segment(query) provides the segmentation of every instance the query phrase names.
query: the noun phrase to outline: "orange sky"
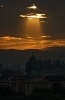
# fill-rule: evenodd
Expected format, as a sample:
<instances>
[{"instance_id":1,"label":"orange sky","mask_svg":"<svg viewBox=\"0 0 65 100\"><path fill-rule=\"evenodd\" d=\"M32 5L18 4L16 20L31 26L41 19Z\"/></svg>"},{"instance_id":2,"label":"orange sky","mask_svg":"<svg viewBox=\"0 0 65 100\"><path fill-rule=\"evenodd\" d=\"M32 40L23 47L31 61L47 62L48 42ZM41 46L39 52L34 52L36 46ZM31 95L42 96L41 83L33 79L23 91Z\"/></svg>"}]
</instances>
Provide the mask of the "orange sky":
<instances>
[{"instance_id":1,"label":"orange sky","mask_svg":"<svg viewBox=\"0 0 65 100\"><path fill-rule=\"evenodd\" d=\"M28 38L24 39L26 38L19 38L7 36L4 37L0 37L0 49L17 49L21 50L30 49L45 49L49 47L53 47L57 46L61 47L65 47L65 39L59 39L53 40L49 39L50 37L49 36L45 36L38 38L40 39Z\"/></svg>"}]
</instances>

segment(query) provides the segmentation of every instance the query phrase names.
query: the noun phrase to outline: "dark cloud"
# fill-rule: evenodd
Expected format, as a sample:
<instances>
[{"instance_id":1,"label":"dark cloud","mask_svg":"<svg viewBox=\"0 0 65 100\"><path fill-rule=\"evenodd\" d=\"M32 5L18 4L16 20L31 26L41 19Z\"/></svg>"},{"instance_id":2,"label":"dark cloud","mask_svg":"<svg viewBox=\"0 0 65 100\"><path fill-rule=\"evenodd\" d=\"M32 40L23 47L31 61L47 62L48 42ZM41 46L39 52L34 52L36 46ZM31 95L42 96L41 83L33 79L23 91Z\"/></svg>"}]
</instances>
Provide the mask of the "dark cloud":
<instances>
[{"instance_id":1,"label":"dark cloud","mask_svg":"<svg viewBox=\"0 0 65 100\"><path fill-rule=\"evenodd\" d=\"M43 25L42 23L43 29L43 30L45 33L46 34L53 36L55 38L65 38L65 0L0 0L0 5L4 5L4 8L0 8L0 36L8 35L9 36L14 36L18 37L22 36L22 29L23 23L20 18L19 15L21 12L24 12L25 8L28 6L33 4L34 3L41 9L45 11L46 13L50 18L49 17ZM21 21L21 27L19 29L20 24Z\"/></svg>"}]
</instances>

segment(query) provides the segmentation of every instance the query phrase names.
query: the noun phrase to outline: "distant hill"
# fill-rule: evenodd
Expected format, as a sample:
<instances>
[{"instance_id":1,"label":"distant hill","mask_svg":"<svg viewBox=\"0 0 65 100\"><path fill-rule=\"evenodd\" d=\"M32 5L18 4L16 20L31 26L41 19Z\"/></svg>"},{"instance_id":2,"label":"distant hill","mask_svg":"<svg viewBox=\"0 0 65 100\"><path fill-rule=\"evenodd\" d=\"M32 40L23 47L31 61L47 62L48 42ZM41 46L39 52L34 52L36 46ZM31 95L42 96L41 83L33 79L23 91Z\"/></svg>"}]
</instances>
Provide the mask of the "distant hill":
<instances>
[{"instance_id":1,"label":"distant hill","mask_svg":"<svg viewBox=\"0 0 65 100\"><path fill-rule=\"evenodd\" d=\"M25 64L27 60L28 61L32 54L33 51L33 53L36 57L38 59L43 59L41 60L45 59L49 59L53 60L60 59L61 61L64 60L65 62L65 48L64 47L60 48L61 47L56 47L54 48L47 48L47 50L35 50L37 49L33 50L0 50L0 62L3 63L4 67L5 66L11 67L12 65L12 67L16 65L16 64L20 64L22 68L25 68Z\"/></svg>"}]
</instances>

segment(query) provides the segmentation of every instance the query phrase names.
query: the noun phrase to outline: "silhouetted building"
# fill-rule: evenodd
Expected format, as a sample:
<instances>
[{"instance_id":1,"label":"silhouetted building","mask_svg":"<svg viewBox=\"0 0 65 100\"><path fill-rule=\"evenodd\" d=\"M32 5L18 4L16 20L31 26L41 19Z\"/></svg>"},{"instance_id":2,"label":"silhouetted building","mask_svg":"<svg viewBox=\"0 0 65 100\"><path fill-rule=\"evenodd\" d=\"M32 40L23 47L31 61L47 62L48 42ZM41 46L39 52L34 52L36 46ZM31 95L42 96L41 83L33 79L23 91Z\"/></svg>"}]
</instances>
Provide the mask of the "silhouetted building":
<instances>
[{"instance_id":1,"label":"silhouetted building","mask_svg":"<svg viewBox=\"0 0 65 100\"><path fill-rule=\"evenodd\" d=\"M29 60L29 62L26 62L26 71L27 75L38 75L39 71L38 61L37 60L35 56L33 55L32 55Z\"/></svg>"},{"instance_id":2,"label":"silhouetted building","mask_svg":"<svg viewBox=\"0 0 65 100\"><path fill-rule=\"evenodd\" d=\"M8 84L10 84L10 88L12 88L14 92L18 92L22 91L20 92L27 94L25 95L30 95L31 94L33 90L38 88L39 89L52 89L53 84L58 83L62 85L63 89L65 89L65 77L63 76L48 76L44 78L45 77L41 77L35 76L37 77L33 76L29 77L30 76L24 76L20 77L15 77L10 79L10 83Z\"/></svg>"},{"instance_id":3,"label":"silhouetted building","mask_svg":"<svg viewBox=\"0 0 65 100\"><path fill-rule=\"evenodd\" d=\"M58 60L52 61L52 63L50 59L46 60L41 61L43 60L40 59L37 59L32 53L32 56L30 57L28 62L26 62L26 73L25 77L24 75L20 76L22 75L18 75L16 78L14 74L13 76L13 72L9 70L7 71L6 69L5 73L3 70L3 75L8 77L4 79L2 79L4 78L0 79L0 87L3 86L1 87L6 87L6 86L10 87L10 90L11 88L13 92L20 92L24 93L28 95L30 95L34 89L38 88L39 89L51 89L53 85L53 84L58 83L62 85L63 89L65 89L65 63L63 61L61 62Z\"/></svg>"},{"instance_id":4,"label":"silhouetted building","mask_svg":"<svg viewBox=\"0 0 65 100\"><path fill-rule=\"evenodd\" d=\"M32 53L32 55L29 60L30 61L26 62L26 74L29 75L38 75L42 76L45 75L43 76L50 75L64 75L65 73L65 64L63 61L61 64L60 60L56 60L52 62L51 61L50 59L46 60L41 61L43 60L40 59L37 59Z\"/></svg>"}]
</instances>

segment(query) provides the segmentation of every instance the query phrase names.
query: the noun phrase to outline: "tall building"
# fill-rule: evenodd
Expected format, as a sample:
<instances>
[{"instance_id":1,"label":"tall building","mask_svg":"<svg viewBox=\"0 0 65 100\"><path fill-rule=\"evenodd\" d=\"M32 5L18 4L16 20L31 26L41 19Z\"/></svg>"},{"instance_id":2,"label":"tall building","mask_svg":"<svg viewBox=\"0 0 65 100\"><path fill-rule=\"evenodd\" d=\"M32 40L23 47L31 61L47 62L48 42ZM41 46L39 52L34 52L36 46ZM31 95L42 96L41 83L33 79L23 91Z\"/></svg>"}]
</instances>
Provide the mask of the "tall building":
<instances>
[{"instance_id":1,"label":"tall building","mask_svg":"<svg viewBox=\"0 0 65 100\"><path fill-rule=\"evenodd\" d=\"M26 74L29 75L38 75L39 73L39 71L38 62L36 58L32 53L32 55L29 60L30 61L26 62Z\"/></svg>"},{"instance_id":2,"label":"tall building","mask_svg":"<svg viewBox=\"0 0 65 100\"><path fill-rule=\"evenodd\" d=\"M44 60L42 61L41 59L37 59L32 53L32 56L28 59L30 60L26 62L26 74L30 76L30 75L33 76L31 75L35 76L33 75L37 76L37 75L41 76L54 75L65 75L65 63L64 62L60 62L60 60L54 60L52 63L50 59Z\"/></svg>"}]
</instances>

